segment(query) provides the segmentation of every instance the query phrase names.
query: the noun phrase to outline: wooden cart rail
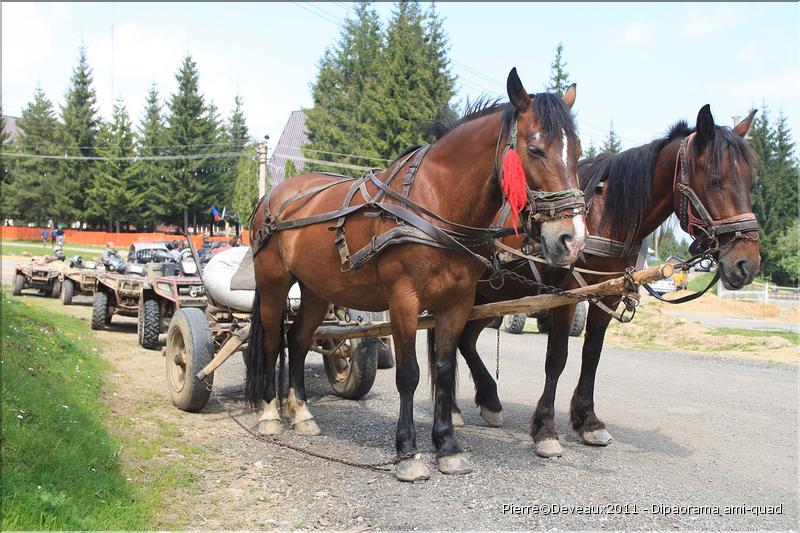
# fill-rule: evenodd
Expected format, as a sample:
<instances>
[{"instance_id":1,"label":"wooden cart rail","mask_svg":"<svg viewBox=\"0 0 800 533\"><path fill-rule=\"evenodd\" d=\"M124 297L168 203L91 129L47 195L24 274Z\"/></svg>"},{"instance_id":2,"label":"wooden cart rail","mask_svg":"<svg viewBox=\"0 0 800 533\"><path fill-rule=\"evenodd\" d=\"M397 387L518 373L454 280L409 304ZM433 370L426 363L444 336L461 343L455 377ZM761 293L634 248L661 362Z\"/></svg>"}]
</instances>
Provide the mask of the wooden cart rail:
<instances>
[{"instance_id":1,"label":"wooden cart rail","mask_svg":"<svg viewBox=\"0 0 800 533\"><path fill-rule=\"evenodd\" d=\"M587 299L589 295L595 296L622 296L626 292L624 276L611 280L568 291L573 295L585 297L579 298L554 294L544 294L511 300L480 305L474 307L469 320L474 320L505 315L513 313L528 313L574 303ZM390 322L358 326L322 326L317 329L314 336L317 339L335 339L387 336L392 334ZM659 266L633 272L633 281L637 286L669 277L674 273L674 267L668 263ZM417 329L429 329L435 327L435 316L421 318L418 322Z\"/></svg>"},{"instance_id":2,"label":"wooden cart rail","mask_svg":"<svg viewBox=\"0 0 800 533\"><path fill-rule=\"evenodd\" d=\"M469 320L501 316L512 313L528 313L569 304L588 299L589 296L623 296L626 292L625 277L610 280L569 291L573 296L567 296L556 294L545 294L520 298L512 300L475 306ZM322 326L317 329L314 336L315 340L334 339L349 339L371 337L384 337L392 334L391 322L383 322L369 325ZM245 344L249 335L250 323L237 331L225 342L211 362L195 376L201 381L213 372L231 355ZM633 281L637 286L670 277L675 269L669 263L632 273ZM419 318L417 329L429 329L435 327L435 316Z\"/></svg>"}]
</instances>

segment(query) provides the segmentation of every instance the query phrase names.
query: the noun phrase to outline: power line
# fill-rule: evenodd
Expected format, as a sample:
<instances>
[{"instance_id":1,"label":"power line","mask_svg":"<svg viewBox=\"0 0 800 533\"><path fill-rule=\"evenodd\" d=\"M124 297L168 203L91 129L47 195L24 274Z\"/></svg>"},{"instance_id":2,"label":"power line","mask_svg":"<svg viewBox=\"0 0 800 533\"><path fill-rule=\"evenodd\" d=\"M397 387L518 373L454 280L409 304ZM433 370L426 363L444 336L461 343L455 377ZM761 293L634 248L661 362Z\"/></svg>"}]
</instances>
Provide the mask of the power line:
<instances>
[{"instance_id":1,"label":"power line","mask_svg":"<svg viewBox=\"0 0 800 533\"><path fill-rule=\"evenodd\" d=\"M75 160L112 161L133 161L131 162L150 160L191 160L221 158L237 158L245 156L253 155L247 152L225 152L206 154L193 154L166 156L140 156L118 157L84 156L67 156L18 153L1 152L0 156L4 157L38 159Z\"/></svg>"}]
</instances>

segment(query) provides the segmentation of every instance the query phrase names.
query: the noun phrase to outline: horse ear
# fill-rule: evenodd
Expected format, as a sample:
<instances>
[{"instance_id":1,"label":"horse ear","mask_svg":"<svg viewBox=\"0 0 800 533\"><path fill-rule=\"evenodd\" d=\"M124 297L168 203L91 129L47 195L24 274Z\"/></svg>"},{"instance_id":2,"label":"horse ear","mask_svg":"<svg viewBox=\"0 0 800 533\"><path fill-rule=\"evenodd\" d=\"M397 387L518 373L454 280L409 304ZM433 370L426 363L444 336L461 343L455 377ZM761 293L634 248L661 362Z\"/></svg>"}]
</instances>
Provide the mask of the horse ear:
<instances>
[{"instance_id":1,"label":"horse ear","mask_svg":"<svg viewBox=\"0 0 800 533\"><path fill-rule=\"evenodd\" d=\"M562 98L564 102L570 109L573 107L576 97L576 83L574 83L569 86L565 92L564 96Z\"/></svg>"},{"instance_id":2,"label":"horse ear","mask_svg":"<svg viewBox=\"0 0 800 533\"><path fill-rule=\"evenodd\" d=\"M711 113L709 104L705 104L700 110L697 117L696 125L696 129L698 146L702 148L714 138L715 127L713 115Z\"/></svg>"},{"instance_id":3,"label":"horse ear","mask_svg":"<svg viewBox=\"0 0 800 533\"><path fill-rule=\"evenodd\" d=\"M523 112L527 110L531 104L531 99L524 87L518 75L515 66L510 72L507 79L507 90L510 102L518 111Z\"/></svg>"},{"instance_id":4,"label":"horse ear","mask_svg":"<svg viewBox=\"0 0 800 533\"><path fill-rule=\"evenodd\" d=\"M754 117L758 110L754 108L742 121L733 128L734 133L741 137L745 137L751 126L753 121Z\"/></svg>"}]
</instances>

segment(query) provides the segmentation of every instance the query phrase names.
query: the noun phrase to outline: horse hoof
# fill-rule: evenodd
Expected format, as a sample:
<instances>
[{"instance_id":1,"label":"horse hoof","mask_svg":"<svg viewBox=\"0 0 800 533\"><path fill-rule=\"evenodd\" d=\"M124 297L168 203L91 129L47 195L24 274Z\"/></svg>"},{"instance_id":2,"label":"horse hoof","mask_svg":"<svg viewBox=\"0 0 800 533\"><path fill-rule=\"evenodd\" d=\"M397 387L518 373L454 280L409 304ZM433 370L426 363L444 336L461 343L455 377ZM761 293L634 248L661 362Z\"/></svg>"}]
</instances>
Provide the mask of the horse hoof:
<instances>
[{"instance_id":1,"label":"horse hoof","mask_svg":"<svg viewBox=\"0 0 800 533\"><path fill-rule=\"evenodd\" d=\"M472 467L464 454L454 454L456 455L444 456L438 459L438 469L441 473L454 475L465 474L469 473L473 471Z\"/></svg>"},{"instance_id":2,"label":"horse hoof","mask_svg":"<svg viewBox=\"0 0 800 533\"><path fill-rule=\"evenodd\" d=\"M607 446L613 442L613 438L605 428L586 432L580 434L581 437L586 444L594 446Z\"/></svg>"},{"instance_id":3,"label":"horse hoof","mask_svg":"<svg viewBox=\"0 0 800 533\"><path fill-rule=\"evenodd\" d=\"M258 431L259 435L268 436L272 436L281 434L284 430L284 429L279 420L263 420L259 422Z\"/></svg>"},{"instance_id":4,"label":"horse hoof","mask_svg":"<svg viewBox=\"0 0 800 533\"><path fill-rule=\"evenodd\" d=\"M398 480L410 482L425 480L430 479L430 470L429 468L422 459L420 455L416 455L415 457L401 461L396 466L395 475Z\"/></svg>"},{"instance_id":5,"label":"horse hoof","mask_svg":"<svg viewBox=\"0 0 800 533\"><path fill-rule=\"evenodd\" d=\"M308 419L293 425L293 429L298 435L309 436L316 436L321 434L321 430L317 424L314 419Z\"/></svg>"},{"instance_id":6,"label":"horse hoof","mask_svg":"<svg viewBox=\"0 0 800 533\"><path fill-rule=\"evenodd\" d=\"M558 439L554 439L550 438L539 442L535 444L535 454L541 457L547 458L554 457L560 457L563 453L563 449Z\"/></svg>"},{"instance_id":7,"label":"horse hoof","mask_svg":"<svg viewBox=\"0 0 800 533\"><path fill-rule=\"evenodd\" d=\"M452 412L452 422L454 427L464 427L465 423L463 417L460 412Z\"/></svg>"},{"instance_id":8,"label":"horse hoof","mask_svg":"<svg viewBox=\"0 0 800 533\"><path fill-rule=\"evenodd\" d=\"M486 422L490 427L501 427L503 424L503 416L501 411L494 412L483 406L481 406L480 411L480 415Z\"/></svg>"}]
</instances>

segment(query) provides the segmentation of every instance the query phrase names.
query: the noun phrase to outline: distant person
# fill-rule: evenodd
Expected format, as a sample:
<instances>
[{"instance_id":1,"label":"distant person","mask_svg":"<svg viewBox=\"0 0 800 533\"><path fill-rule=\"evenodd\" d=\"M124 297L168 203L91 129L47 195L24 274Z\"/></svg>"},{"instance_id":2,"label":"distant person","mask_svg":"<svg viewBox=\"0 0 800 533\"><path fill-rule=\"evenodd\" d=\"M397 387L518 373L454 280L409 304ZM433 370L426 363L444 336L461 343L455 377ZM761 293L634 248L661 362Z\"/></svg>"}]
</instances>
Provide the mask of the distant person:
<instances>
[{"instance_id":1,"label":"distant person","mask_svg":"<svg viewBox=\"0 0 800 533\"><path fill-rule=\"evenodd\" d=\"M114 257L118 256L118 252L115 250L113 242L109 241L106 245L106 247L103 251L101 256L101 260L105 265Z\"/></svg>"},{"instance_id":2,"label":"distant person","mask_svg":"<svg viewBox=\"0 0 800 533\"><path fill-rule=\"evenodd\" d=\"M63 227L59 227L57 231L57 246L59 247L63 247L64 237L65 231L64 233Z\"/></svg>"},{"instance_id":3,"label":"distant person","mask_svg":"<svg viewBox=\"0 0 800 533\"><path fill-rule=\"evenodd\" d=\"M41 238L43 243L43 247L47 247L48 237L49 233L47 227L43 228L41 234Z\"/></svg>"},{"instance_id":4,"label":"distant person","mask_svg":"<svg viewBox=\"0 0 800 533\"><path fill-rule=\"evenodd\" d=\"M51 246L55 246L56 242L57 233L57 229L54 227L50 230L50 234Z\"/></svg>"}]
</instances>

